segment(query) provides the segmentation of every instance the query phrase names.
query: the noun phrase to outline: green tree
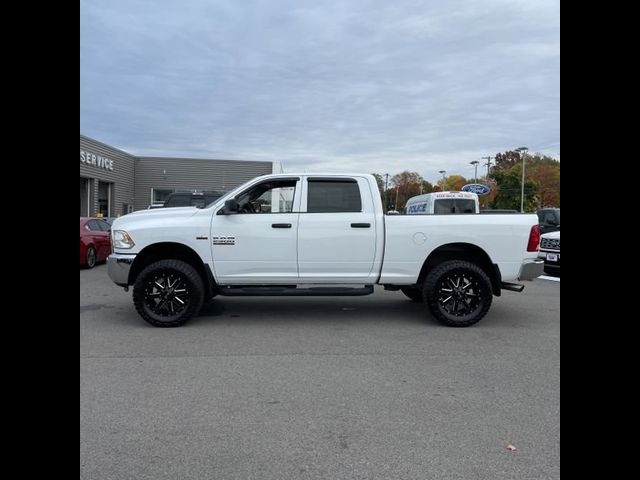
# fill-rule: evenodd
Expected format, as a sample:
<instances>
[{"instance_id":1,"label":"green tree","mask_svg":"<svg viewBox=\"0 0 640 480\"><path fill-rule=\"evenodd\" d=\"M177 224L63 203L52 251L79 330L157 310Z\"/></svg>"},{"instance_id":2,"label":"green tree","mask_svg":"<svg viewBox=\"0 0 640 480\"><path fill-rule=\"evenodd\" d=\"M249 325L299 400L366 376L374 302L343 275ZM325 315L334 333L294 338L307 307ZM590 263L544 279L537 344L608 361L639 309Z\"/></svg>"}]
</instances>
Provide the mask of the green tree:
<instances>
[{"instance_id":1,"label":"green tree","mask_svg":"<svg viewBox=\"0 0 640 480\"><path fill-rule=\"evenodd\" d=\"M422 193L429 193L433 192L434 187L431 183L426 180L423 179L422 184L422 190L421 188Z\"/></svg>"},{"instance_id":2,"label":"green tree","mask_svg":"<svg viewBox=\"0 0 640 480\"><path fill-rule=\"evenodd\" d=\"M536 209L548 206L560 207L560 162L550 157L536 153L531 155L525 153L525 190L529 182L535 184L534 204ZM519 152L509 151L495 154L496 162L489 176L496 180L508 178L502 175L508 173L514 173L521 179L522 165L522 157ZM513 190L513 185L501 185L498 181L499 189ZM496 194L494 201L504 202L504 191L502 197L499 201ZM526 201L529 193L525 192Z\"/></svg>"},{"instance_id":3,"label":"green tree","mask_svg":"<svg viewBox=\"0 0 640 480\"><path fill-rule=\"evenodd\" d=\"M495 209L507 209L520 210L521 196L521 179L519 169L514 168L506 171L498 171L493 173L493 177L497 183L497 190L491 207ZM531 212L537 210L537 186L535 182L531 180L525 180L524 197L524 208L525 212Z\"/></svg>"}]
</instances>

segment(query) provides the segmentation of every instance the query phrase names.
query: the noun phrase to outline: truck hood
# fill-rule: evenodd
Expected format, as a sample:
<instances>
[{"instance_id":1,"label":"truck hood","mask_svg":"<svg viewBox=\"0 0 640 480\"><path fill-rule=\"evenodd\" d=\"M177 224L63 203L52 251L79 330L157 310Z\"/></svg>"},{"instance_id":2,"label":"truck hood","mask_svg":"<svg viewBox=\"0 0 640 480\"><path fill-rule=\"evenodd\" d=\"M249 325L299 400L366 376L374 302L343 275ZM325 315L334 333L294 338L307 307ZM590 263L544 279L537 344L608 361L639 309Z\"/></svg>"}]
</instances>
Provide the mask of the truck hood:
<instances>
[{"instance_id":1,"label":"truck hood","mask_svg":"<svg viewBox=\"0 0 640 480\"><path fill-rule=\"evenodd\" d=\"M137 211L118 218L112 223L112 230L127 230L133 224L143 223L147 221L151 221L156 222L165 220L169 222L176 219L187 218L196 214L203 209L191 206L186 207L177 207L161 208Z\"/></svg>"}]
</instances>

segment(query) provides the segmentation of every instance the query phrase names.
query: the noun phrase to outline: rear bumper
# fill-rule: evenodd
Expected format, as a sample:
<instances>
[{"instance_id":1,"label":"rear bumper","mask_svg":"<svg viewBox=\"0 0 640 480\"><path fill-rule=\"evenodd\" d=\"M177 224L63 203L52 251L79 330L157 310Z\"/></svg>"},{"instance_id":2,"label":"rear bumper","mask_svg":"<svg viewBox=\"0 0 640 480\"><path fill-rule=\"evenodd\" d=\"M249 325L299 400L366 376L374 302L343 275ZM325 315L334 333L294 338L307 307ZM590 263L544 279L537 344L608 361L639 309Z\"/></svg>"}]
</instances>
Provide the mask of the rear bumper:
<instances>
[{"instance_id":1,"label":"rear bumper","mask_svg":"<svg viewBox=\"0 0 640 480\"><path fill-rule=\"evenodd\" d=\"M531 280L543 274L544 266L544 261L538 257L534 259L529 259L524 261L521 267L518 277L519 280Z\"/></svg>"},{"instance_id":2,"label":"rear bumper","mask_svg":"<svg viewBox=\"0 0 640 480\"><path fill-rule=\"evenodd\" d=\"M135 255L123 255L112 253L107 259L107 268L109 276L113 282L120 286L128 286L129 273L134 260L135 260Z\"/></svg>"}]
</instances>

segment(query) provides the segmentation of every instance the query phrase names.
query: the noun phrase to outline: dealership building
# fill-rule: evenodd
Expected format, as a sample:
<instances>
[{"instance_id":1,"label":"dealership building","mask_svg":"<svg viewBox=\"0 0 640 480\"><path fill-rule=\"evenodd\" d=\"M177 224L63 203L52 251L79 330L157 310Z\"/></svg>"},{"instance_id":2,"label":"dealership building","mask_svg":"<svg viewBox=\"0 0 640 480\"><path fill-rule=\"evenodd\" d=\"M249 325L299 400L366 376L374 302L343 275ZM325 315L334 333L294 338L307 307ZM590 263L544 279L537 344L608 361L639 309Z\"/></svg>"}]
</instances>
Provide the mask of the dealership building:
<instances>
[{"instance_id":1,"label":"dealership building","mask_svg":"<svg viewBox=\"0 0 640 480\"><path fill-rule=\"evenodd\" d=\"M151 204L163 202L169 194L176 192L226 192L257 176L272 173L280 173L282 169L279 162L155 157L139 157L80 134L80 216L94 216L115 217L138 210L145 209Z\"/></svg>"}]
</instances>

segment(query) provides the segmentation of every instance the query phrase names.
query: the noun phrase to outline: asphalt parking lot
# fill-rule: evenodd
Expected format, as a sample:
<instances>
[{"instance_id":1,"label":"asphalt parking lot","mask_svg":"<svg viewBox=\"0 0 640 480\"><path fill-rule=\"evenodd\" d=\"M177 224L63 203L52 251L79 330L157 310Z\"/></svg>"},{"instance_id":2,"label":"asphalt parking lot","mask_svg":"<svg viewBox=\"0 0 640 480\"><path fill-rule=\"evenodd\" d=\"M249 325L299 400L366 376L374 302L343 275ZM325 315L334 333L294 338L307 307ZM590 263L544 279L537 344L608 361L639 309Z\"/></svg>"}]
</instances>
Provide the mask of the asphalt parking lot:
<instances>
[{"instance_id":1,"label":"asphalt parking lot","mask_svg":"<svg viewBox=\"0 0 640 480\"><path fill-rule=\"evenodd\" d=\"M104 265L80 272L81 410L81 479L87 479L501 479L559 479L559 324L560 282L538 279L527 283L523 293L503 292L484 319L473 327L461 329L443 327L419 306L400 293L377 290L372 296L357 297L271 298L267 297L217 298L205 306L201 315L178 329L160 329L147 325L134 310L130 295L109 281Z\"/></svg>"}]
</instances>

